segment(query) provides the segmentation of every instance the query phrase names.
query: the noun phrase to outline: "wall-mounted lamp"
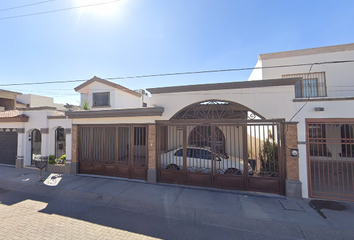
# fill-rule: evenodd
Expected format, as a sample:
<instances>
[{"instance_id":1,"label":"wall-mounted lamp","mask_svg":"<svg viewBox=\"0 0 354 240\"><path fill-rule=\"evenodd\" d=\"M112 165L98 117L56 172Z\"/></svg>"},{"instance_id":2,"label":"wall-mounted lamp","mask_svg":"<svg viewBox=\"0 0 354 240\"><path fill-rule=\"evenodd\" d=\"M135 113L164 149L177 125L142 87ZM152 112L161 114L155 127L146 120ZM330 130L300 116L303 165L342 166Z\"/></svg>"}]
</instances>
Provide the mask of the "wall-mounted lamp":
<instances>
[{"instance_id":1,"label":"wall-mounted lamp","mask_svg":"<svg viewBox=\"0 0 354 240\"><path fill-rule=\"evenodd\" d=\"M291 157L298 157L299 154L299 150L297 149L291 149L290 151Z\"/></svg>"},{"instance_id":2,"label":"wall-mounted lamp","mask_svg":"<svg viewBox=\"0 0 354 240\"><path fill-rule=\"evenodd\" d=\"M315 107L315 111L324 111L324 108L322 107Z\"/></svg>"}]
</instances>

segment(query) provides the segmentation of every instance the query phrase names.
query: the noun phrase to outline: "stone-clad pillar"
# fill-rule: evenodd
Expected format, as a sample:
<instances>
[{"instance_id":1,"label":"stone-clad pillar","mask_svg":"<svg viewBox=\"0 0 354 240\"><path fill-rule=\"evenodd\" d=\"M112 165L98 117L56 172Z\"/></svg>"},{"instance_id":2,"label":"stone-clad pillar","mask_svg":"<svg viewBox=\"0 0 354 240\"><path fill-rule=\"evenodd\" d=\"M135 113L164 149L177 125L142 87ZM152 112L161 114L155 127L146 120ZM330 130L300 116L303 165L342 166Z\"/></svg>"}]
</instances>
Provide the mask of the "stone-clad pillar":
<instances>
[{"instance_id":1,"label":"stone-clad pillar","mask_svg":"<svg viewBox=\"0 0 354 240\"><path fill-rule=\"evenodd\" d=\"M285 184L286 196L291 197L298 198L302 198L302 190L301 183L299 180L299 156L292 156L291 150L298 150L298 142L297 123L285 123L284 131L285 133L285 155L286 157L285 161L286 177Z\"/></svg>"},{"instance_id":2,"label":"stone-clad pillar","mask_svg":"<svg viewBox=\"0 0 354 240\"><path fill-rule=\"evenodd\" d=\"M147 181L151 183L156 183L157 181L156 159L156 126L155 124L153 125L148 125L148 166Z\"/></svg>"}]
</instances>

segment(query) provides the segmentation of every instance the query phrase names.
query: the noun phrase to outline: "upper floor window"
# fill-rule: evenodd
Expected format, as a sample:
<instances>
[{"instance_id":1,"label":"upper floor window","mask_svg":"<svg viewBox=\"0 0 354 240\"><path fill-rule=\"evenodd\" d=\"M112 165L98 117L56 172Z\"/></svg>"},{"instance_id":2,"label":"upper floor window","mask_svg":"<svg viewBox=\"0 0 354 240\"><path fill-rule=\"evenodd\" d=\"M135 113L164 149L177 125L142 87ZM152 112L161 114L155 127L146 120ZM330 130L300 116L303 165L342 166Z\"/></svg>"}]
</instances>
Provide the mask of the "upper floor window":
<instances>
[{"instance_id":1,"label":"upper floor window","mask_svg":"<svg viewBox=\"0 0 354 240\"><path fill-rule=\"evenodd\" d=\"M105 92L101 93L93 93L93 107L100 106L109 106L110 104L110 93L108 92Z\"/></svg>"},{"instance_id":2,"label":"upper floor window","mask_svg":"<svg viewBox=\"0 0 354 240\"><path fill-rule=\"evenodd\" d=\"M318 72L316 73L310 73L292 74L284 75L281 77L286 78L293 78L302 77L303 79L296 83L295 88L295 98L300 98L321 97L327 97L326 86L325 72Z\"/></svg>"}]
</instances>

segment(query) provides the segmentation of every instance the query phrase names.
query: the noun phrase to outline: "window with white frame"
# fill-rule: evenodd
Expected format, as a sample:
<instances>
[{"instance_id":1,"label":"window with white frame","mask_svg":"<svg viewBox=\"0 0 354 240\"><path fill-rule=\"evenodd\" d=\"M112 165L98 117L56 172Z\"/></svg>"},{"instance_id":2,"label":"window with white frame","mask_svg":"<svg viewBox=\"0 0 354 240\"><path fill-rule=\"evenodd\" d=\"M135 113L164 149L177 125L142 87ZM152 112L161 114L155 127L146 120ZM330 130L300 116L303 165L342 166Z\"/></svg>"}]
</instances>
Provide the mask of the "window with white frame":
<instances>
[{"instance_id":1,"label":"window with white frame","mask_svg":"<svg viewBox=\"0 0 354 240\"><path fill-rule=\"evenodd\" d=\"M282 78L302 78L302 80L298 81L295 86L295 98L308 98L321 97L325 97L327 96L326 87L325 72L318 72L314 73L310 73L292 74L282 75Z\"/></svg>"},{"instance_id":2,"label":"window with white frame","mask_svg":"<svg viewBox=\"0 0 354 240\"><path fill-rule=\"evenodd\" d=\"M108 92L104 92L102 93L93 93L93 107L106 106L110 106L110 93Z\"/></svg>"}]
</instances>

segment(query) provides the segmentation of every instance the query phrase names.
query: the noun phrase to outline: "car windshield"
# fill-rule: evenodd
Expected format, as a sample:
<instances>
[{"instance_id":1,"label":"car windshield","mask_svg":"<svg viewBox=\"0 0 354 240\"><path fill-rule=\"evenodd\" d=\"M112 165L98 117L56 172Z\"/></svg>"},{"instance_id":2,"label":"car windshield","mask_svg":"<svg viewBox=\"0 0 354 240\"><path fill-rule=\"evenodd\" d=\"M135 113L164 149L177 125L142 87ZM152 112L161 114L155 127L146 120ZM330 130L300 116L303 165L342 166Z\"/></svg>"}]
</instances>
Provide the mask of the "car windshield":
<instances>
[{"instance_id":1,"label":"car windshield","mask_svg":"<svg viewBox=\"0 0 354 240\"><path fill-rule=\"evenodd\" d=\"M191 158L210 159L209 160L213 159L212 158L212 153L210 151L202 149L194 149L190 148L188 149L187 150L187 156Z\"/></svg>"}]
</instances>

